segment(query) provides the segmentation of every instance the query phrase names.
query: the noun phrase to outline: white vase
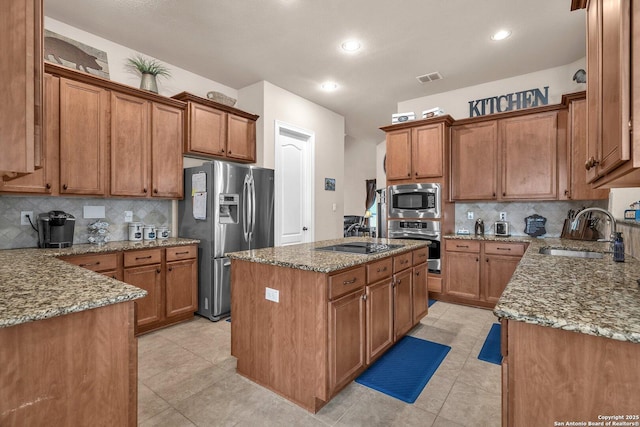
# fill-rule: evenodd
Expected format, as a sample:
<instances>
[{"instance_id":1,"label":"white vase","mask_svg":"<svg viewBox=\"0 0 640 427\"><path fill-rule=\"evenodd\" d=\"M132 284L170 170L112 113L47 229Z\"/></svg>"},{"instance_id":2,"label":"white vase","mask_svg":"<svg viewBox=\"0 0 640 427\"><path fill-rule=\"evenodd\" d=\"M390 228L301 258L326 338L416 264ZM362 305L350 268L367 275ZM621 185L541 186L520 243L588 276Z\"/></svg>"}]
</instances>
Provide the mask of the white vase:
<instances>
[{"instance_id":1,"label":"white vase","mask_svg":"<svg viewBox=\"0 0 640 427\"><path fill-rule=\"evenodd\" d=\"M158 93L158 89L156 79L156 75L148 73L142 73L140 88L141 89L147 90L156 93Z\"/></svg>"}]
</instances>

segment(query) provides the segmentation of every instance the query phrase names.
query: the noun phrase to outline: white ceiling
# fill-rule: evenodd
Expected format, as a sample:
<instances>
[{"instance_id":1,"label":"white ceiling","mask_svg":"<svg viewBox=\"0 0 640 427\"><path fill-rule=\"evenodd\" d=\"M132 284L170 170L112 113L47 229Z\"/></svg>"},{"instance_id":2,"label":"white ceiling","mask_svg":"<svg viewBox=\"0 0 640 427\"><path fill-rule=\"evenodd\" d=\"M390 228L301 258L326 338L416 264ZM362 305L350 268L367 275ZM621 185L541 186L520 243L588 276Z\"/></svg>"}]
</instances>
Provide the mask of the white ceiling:
<instances>
[{"instance_id":1,"label":"white ceiling","mask_svg":"<svg viewBox=\"0 0 640 427\"><path fill-rule=\"evenodd\" d=\"M389 124L398 102L571 63L585 56L585 19L583 11L570 12L571 0L181 0L45 0L45 15L237 89L265 80L344 116L349 139L377 143L385 138L379 127ZM357 54L344 54L338 46L349 37L361 40L363 47ZM434 71L440 72L445 79L421 85L415 77ZM501 28L510 28L513 36L502 42L491 41L489 35ZM324 80L335 80L340 86L336 92L323 92L319 87Z\"/></svg>"}]
</instances>

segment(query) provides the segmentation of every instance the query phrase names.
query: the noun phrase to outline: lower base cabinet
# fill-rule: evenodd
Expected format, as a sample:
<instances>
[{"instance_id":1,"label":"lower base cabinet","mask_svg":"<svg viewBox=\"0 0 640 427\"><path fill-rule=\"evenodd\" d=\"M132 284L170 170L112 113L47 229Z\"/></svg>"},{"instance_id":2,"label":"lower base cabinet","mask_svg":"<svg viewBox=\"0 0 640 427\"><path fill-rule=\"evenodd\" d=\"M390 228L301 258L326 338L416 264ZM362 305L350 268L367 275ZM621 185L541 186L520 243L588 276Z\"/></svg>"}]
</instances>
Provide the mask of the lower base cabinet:
<instances>
[{"instance_id":1,"label":"lower base cabinet","mask_svg":"<svg viewBox=\"0 0 640 427\"><path fill-rule=\"evenodd\" d=\"M136 311L136 333L141 334L191 318L197 309L197 288L198 284L197 261L197 245L185 245L183 246L171 246L164 248L140 249L109 253L66 256L60 258L66 261L138 287L147 291L147 296L135 301Z\"/></svg>"},{"instance_id":2,"label":"lower base cabinet","mask_svg":"<svg viewBox=\"0 0 640 427\"><path fill-rule=\"evenodd\" d=\"M426 248L381 259L362 265L328 274L236 259L232 259L231 278L231 310L234 314L231 325L232 355L237 358L237 372L285 397L302 407L315 413L378 358L427 314ZM278 292L279 298L277 302L256 295L265 296L265 286Z\"/></svg>"},{"instance_id":3,"label":"lower base cabinet","mask_svg":"<svg viewBox=\"0 0 640 427\"><path fill-rule=\"evenodd\" d=\"M527 243L519 242L484 241L457 239L447 239L445 243L445 280L443 293L437 296L441 300L489 308L493 308L497 302L514 272L526 248Z\"/></svg>"}]
</instances>

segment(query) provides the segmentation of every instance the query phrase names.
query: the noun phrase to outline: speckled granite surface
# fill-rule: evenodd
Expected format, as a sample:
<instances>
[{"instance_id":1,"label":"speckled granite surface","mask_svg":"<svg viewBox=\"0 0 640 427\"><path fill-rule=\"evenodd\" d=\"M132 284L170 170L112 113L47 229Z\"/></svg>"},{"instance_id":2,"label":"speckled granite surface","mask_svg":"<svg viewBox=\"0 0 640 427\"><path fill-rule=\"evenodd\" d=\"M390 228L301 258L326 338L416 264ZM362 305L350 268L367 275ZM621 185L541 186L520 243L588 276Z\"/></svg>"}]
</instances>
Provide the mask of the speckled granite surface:
<instances>
[{"instance_id":1,"label":"speckled granite surface","mask_svg":"<svg viewBox=\"0 0 640 427\"><path fill-rule=\"evenodd\" d=\"M637 282L640 277L640 261L627 255L624 263L613 262L610 253L601 259L587 259L545 255L538 253L541 247L583 249L603 252L609 249L608 243L582 241L555 238L551 239L531 239L527 250L494 310L495 316L519 321L619 340L640 343L640 287Z\"/></svg>"},{"instance_id":2,"label":"speckled granite surface","mask_svg":"<svg viewBox=\"0 0 640 427\"><path fill-rule=\"evenodd\" d=\"M6 327L81 311L144 297L146 291L63 261L56 258L57 256L107 252L192 244L198 240L174 238L150 243L122 242L111 242L102 246L84 244L62 249L17 249L0 251L0 327Z\"/></svg>"},{"instance_id":3,"label":"speckled granite surface","mask_svg":"<svg viewBox=\"0 0 640 427\"><path fill-rule=\"evenodd\" d=\"M491 234L486 234L482 236L477 236L473 234L467 235L449 234L449 235L442 236L446 239L467 240L494 241L509 242L530 242L535 239L531 237L527 236L514 236L504 237L498 236Z\"/></svg>"},{"instance_id":4,"label":"speckled granite surface","mask_svg":"<svg viewBox=\"0 0 640 427\"><path fill-rule=\"evenodd\" d=\"M427 241L358 237L350 237L340 239L320 241L311 243L236 252L225 254L230 258L305 270L328 273L366 263L378 259L427 246ZM315 248L349 242L361 242L359 241L383 244L400 244L404 247L376 254L365 255L315 250Z\"/></svg>"}]
</instances>

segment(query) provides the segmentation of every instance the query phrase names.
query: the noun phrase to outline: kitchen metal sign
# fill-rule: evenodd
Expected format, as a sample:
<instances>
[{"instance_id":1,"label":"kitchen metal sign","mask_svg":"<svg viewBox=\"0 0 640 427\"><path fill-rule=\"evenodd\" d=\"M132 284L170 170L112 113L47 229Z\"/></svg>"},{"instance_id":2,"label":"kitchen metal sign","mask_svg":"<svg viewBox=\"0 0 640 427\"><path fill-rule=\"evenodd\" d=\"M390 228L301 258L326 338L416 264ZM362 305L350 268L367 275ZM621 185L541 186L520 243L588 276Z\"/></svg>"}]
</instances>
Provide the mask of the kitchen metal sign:
<instances>
[{"instance_id":1,"label":"kitchen metal sign","mask_svg":"<svg viewBox=\"0 0 640 427\"><path fill-rule=\"evenodd\" d=\"M469 101L469 117L473 117L533 107L536 107L548 104L548 91L549 87L545 86L542 90L537 88L481 99Z\"/></svg>"}]
</instances>

